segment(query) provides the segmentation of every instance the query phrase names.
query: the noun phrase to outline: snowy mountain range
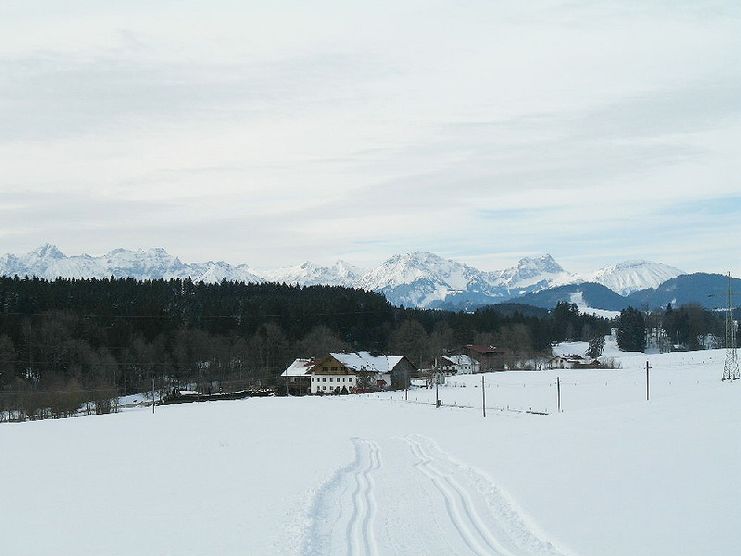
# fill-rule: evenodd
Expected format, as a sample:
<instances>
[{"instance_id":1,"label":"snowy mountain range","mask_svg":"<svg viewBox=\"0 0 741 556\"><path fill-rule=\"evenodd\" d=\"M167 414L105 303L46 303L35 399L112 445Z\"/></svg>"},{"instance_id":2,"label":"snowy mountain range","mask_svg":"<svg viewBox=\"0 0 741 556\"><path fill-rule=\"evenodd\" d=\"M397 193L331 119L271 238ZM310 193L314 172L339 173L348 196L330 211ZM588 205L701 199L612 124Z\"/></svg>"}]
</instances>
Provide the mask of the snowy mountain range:
<instances>
[{"instance_id":1,"label":"snowy mountain range","mask_svg":"<svg viewBox=\"0 0 741 556\"><path fill-rule=\"evenodd\" d=\"M134 251L117 249L98 257L85 254L73 256L67 256L54 245L46 244L31 252L19 255L7 254L0 257L0 275L36 276L40 278L53 279L57 277L70 278L107 278L113 276L117 278L130 277L142 280L164 278L183 278L190 277L193 281L217 282L223 279L236 281L255 282L264 280L250 271L246 265L233 266L224 262L184 263L161 248Z\"/></svg>"},{"instance_id":2,"label":"snowy mountain range","mask_svg":"<svg viewBox=\"0 0 741 556\"><path fill-rule=\"evenodd\" d=\"M460 307L505 301L566 285L595 281L624 296L636 291L656 287L665 281L683 274L680 270L663 264L641 261L626 262L603 268L585 276L569 273L549 255L522 258L516 265L502 270L486 271L427 252L413 252L395 255L370 270L364 271L342 261L328 267L306 262L296 266L264 270L224 262L186 263L162 249L136 250L117 249L100 256L83 255L67 256L53 245L46 244L31 252L23 254L7 254L0 257L0 275L36 276L42 278L132 277L137 279L184 278L212 283L222 280L252 282L266 281L305 285L334 285L360 288L383 293L392 304L419 307Z\"/></svg>"},{"instance_id":3,"label":"snowy mountain range","mask_svg":"<svg viewBox=\"0 0 741 556\"><path fill-rule=\"evenodd\" d=\"M497 271L485 271L426 252L414 252L394 256L362 276L355 286L365 289L382 292L393 304L422 307L440 307L445 304L463 305L507 300L527 292L536 291L573 281L573 275L569 274L549 255L533 258L523 258L513 267Z\"/></svg>"},{"instance_id":4,"label":"snowy mountain range","mask_svg":"<svg viewBox=\"0 0 741 556\"><path fill-rule=\"evenodd\" d=\"M298 284L306 286L314 285L353 286L357 283L363 271L341 260L330 266L320 266L307 261L297 266L285 267L272 270L267 270L260 272L260 279L267 281L294 284Z\"/></svg>"},{"instance_id":5,"label":"snowy mountain range","mask_svg":"<svg viewBox=\"0 0 741 556\"><path fill-rule=\"evenodd\" d=\"M590 275L584 281L599 283L624 296L643 289L654 289L666 281L686 273L674 267L659 263L651 263L644 261L629 261L601 268Z\"/></svg>"}]
</instances>

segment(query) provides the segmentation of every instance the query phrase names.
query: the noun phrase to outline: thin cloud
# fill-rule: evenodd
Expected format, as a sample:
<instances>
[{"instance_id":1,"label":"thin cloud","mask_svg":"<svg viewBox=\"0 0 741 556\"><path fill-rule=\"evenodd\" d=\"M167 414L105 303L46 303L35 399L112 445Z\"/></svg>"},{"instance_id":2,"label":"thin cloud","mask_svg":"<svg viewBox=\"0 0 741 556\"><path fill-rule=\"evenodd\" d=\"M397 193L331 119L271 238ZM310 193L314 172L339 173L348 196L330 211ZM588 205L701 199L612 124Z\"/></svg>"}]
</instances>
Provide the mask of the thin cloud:
<instances>
[{"instance_id":1,"label":"thin cloud","mask_svg":"<svg viewBox=\"0 0 741 556\"><path fill-rule=\"evenodd\" d=\"M324 264L338 257L366 266L398 251L423 249L503 267L525 254L549 251L571 270L582 271L623 258L654 258L693 271L725 258L727 244L709 238L738 219L741 207L730 202L741 167L736 151L741 135L741 11L735 4L720 2L479 2L382 2L371 4L295 3L289 13L266 3L128 2L65 2L34 1L0 7L0 120L0 210L5 217L0 230L7 251L22 250L50 240L70 252L104 252L116 247L164 247L189 260L220 259L262 267L289 265L308 258Z\"/></svg>"}]
</instances>

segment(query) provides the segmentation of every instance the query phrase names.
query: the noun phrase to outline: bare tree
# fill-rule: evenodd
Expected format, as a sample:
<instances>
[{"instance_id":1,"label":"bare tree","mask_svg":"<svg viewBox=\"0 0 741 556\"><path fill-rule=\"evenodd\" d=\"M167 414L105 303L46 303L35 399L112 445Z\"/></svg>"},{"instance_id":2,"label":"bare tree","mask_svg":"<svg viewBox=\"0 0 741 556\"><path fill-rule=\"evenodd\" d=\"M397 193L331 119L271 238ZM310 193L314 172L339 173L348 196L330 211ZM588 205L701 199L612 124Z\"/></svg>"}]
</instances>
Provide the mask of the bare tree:
<instances>
[{"instance_id":1,"label":"bare tree","mask_svg":"<svg viewBox=\"0 0 741 556\"><path fill-rule=\"evenodd\" d=\"M336 352L347 351L350 346L328 327L324 325L318 325L313 328L297 343L295 352L301 356L320 356L332 352Z\"/></svg>"},{"instance_id":2,"label":"bare tree","mask_svg":"<svg viewBox=\"0 0 741 556\"><path fill-rule=\"evenodd\" d=\"M429 357L429 340L425 329L418 321L411 319L405 321L391 334L390 347L391 351L399 355L406 355L415 364L421 367Z\"/></svg>"}]
</instances>

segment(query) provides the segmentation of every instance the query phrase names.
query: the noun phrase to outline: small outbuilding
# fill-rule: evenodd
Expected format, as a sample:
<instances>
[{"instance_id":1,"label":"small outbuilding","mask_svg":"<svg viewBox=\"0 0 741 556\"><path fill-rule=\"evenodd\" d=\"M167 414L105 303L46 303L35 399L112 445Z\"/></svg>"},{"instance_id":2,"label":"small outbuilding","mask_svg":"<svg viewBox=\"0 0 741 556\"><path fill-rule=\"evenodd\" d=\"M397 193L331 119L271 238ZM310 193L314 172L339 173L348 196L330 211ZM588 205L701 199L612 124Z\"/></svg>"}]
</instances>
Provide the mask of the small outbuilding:
<instances>
[{"instance_id":1,"label":"small outbuilding","mask_svg":"<svg viewBox=\"0 0 741 556\"><path fill-rule=\"evenodd\" d=\"M311 375L309 372L314 364L312 359L297 358L291 364L280 376L286 380L286 390L289 394L298 395L303 395L310 392L311 383Z\"/></svg>"}]
</instances>

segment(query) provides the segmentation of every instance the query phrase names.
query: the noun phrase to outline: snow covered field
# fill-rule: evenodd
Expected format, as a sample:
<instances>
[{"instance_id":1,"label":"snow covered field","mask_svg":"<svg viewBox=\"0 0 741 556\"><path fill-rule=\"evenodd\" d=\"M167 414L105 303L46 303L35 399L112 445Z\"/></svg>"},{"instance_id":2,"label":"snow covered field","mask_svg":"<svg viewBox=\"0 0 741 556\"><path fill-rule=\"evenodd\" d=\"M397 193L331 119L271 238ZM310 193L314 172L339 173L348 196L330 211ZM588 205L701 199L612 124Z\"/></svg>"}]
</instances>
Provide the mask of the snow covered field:
<instances>
[{"instance_id":1,"label":"snow covered field","mask_svg":"<svg viewBox=\"0 0 741 556\"><path fill-rule=\"evenodd\" d=\"M487 406L544 411L548 416L490 409L485 420L481 415L481 375L451 378L440 390L441 400L475 408L425 406L434 399L434 390L412 390L406 403L401 393L356 397L265 398L175 406L129 410L120 414L0 426L1 462L0 554L101 554L503 554L663 555L740 554L741 383L721 384L723 351L659 355L620 354L621 369L486 374ZM653 366L651 402L645 400L645 360ZM555 413L555 376L562 378L563 413ZM560 346L563 353L583 352L583 344Z\"/></svg>"},{"instance_id":2,"label":"snow covered field","mask_svg":"<svg viewBox=\"0 0 741 556\"><path fill-rule=\"evenodd\" d=\"M487 409L494 411L528 411L551 414L557 412L557 378L560 378L562 410L568 412L576 410L607 408L612 406L646 401L646 361L650 366L650 396L652 400L670 397L687 397L691 400L694 394L719 385L725 354L724 349L682 353L661 354L619 353L615 340L607 338L603 360L613 360L620 369L559 369L540 371L517 371L483 374ZM480 409L482 405L481 385L482 374L447 377L445 385L439 387L439 398L444 405L461 406ZM435 404L435 389L418 388L407 392L407 400L412 403ZM587 342L567 342L554 348L554 354L565 355L584 354L588 346ZM377 399L404 400L405 392L389 392L378 394L367 394L369 398Z\"/></svg>"}]
</instances>

